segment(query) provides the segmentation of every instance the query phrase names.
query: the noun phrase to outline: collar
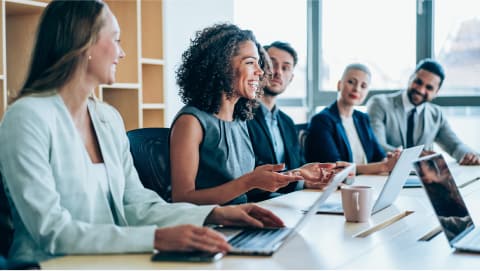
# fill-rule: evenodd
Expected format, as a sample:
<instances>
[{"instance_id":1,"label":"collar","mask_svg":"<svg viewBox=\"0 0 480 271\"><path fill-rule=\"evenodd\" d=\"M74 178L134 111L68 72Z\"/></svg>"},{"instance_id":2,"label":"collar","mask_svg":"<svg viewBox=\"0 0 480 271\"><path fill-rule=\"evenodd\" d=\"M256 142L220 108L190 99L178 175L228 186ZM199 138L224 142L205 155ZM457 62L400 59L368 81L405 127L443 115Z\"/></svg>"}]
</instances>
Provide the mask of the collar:
<instances>
[{"instance_id":1,"label":"collar","mask_svg":"<svg viewBox=\"0 0 480 271\"><path fill-rule=\"evenodd\" d=\"M263 102L260 102L260 108L264 116L271 116L271 117L276 119L278 115L279 110L277 106L275 104L272 110L270 111Z\"/></svg>"}]
</instances>

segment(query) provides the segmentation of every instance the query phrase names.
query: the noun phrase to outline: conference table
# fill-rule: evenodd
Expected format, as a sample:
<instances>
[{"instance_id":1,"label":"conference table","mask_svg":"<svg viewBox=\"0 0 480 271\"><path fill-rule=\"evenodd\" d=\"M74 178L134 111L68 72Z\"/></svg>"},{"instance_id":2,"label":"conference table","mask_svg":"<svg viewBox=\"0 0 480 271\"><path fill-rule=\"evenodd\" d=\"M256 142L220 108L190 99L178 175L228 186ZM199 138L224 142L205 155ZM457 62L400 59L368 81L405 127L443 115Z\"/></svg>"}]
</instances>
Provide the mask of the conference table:
<instances>
[{"instance_id":1,"label":"conference table","mask_svg":"<svg viewBox=\"0 0 480 271\"><path fill-rule=\"evenodd\" d=\"M480 265L480 254L457 252L450 247L443 233L439 231L439 224L423 188L404 188L391 206L371 216L368 222L360 223L346 222L343 215L318 214L311 217L300 230L292 235L273 256L238 256L228 255L216 262L210 263L168 262L154 262L150 260L152 253L128 254L74 255L55 258L41 263L43 269L224 269L478 269ZM292 227L322 191L316 190L301 190L259 203L260 205L273 211L283 219L286 225ZM450 164L456 180L460 185L460 190L475 222L480 224L480 166L462 166ZM388 176L375 176L363 175L355 177L355 184L368 185L373 187L375 200ZM340 190L330 196L329 201L341 201Z\"/></svg>"}]
</instances>

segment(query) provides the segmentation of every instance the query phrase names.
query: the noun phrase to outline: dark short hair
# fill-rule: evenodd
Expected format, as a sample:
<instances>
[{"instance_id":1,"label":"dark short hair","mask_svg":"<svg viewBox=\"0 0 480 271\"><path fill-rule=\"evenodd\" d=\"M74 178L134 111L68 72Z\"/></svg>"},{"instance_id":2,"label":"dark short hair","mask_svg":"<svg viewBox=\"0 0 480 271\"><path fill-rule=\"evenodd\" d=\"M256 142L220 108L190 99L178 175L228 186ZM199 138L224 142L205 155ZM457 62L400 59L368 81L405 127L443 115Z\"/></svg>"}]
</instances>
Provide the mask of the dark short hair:
<instances>
[{"instance_id":1,"label":"dark short hair","mask_svg":"<svg viewBox=\"0 0 480 271\"><path fill-rule=\"evenodd\" d=\"M278 49L283 50L289 53L293 58L294 62L294 66L296 66L298 59L297 53L295 50L289 43L280 41L275 41L268 45L264 46L264 49L268 51L268 49L273 47Z\"/></svg>"},{"instance_id":2,"label":"dark short hair","mask_svg":"<svg viewBox=\"0 0 480 271\"><path fill-rule=\"evenodd\" d=\"M415 74L416 73L421 69L428 71L435 74L440 77L440 81L439 88L441 87L445 77L445 73L443 68L440 63L432 59L428 58L424 59L422 59L417 65L415 70Z\"/></svg>"}]
</instances>

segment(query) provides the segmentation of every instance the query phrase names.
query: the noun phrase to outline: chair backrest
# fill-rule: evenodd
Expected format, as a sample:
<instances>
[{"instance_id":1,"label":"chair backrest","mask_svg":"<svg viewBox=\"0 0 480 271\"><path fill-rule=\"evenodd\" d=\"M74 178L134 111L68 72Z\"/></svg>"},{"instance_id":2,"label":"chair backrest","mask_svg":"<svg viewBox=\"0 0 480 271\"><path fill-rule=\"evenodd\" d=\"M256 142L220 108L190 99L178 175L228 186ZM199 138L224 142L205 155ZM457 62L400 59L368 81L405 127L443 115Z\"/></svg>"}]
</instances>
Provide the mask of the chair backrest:
<instances>
[{"instance_id":1,"label":"chair backrest","mask_svg":"<svg viewBox=\"0 0 480 271\"><path fill-rule=\"evenodd\" d=\"M169 128L142 128L128 131L127 134L130 144L130 150L133 157L133 161L141 181L145 187L158 193L165 201L171 201L170 170L169 145Z\"/></svg>"},{"instance_id":2,"label":"chair backrest","mask_svg":"<svg viewBox=\"0 0 480 271\"><path fill-rule=\"evenodd\" d=\"M4 185L3 185L1 173L0 174L0 231L1 235L0 242L0 255L7 257L13 238L13 225L12 221L10 208L4 189Z\"/></svg>"},{"instance_id":3,"label":"chair backrest","mask_svg":"<svg viewBox=\"0 0 480 271\"><path fill-rule=\"evenodd\" d=\"M301 131L307 130L308 124L309 123L301 123L299 124L295 124L295 128L298 135L299 135Z\"/></svg>"},{"instance_id":4,"label":"chair backrest","mask_svg":"<svg viewBox=\"0 0 480 271\"><path fill-rule=\"evenodd\" d=\"M298 136L298 139L300 147L300 154L303 160L305 161L305 151L306 139L308 135L308 129L307 131L308 123L302 123L300 124L295 124L295 128Z\"/></svg>"}]
</instances>

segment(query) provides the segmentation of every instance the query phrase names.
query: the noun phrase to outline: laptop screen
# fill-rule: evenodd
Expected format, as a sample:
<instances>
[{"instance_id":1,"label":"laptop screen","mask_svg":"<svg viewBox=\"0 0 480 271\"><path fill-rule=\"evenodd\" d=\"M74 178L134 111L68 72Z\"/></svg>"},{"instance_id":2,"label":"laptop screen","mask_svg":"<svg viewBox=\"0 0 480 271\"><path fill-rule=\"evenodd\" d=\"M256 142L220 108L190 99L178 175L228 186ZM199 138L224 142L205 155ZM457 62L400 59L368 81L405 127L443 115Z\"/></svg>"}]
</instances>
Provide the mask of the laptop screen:
<instances>
[{"instance_id":1,"label":"laptop screen","mask_svg":"<svg viewBox=\"0 0 480 271\"><path fill-rule=\"evenodd\" d=\"M451 245L458 239L468 232L474 227L473 222L446 162L441 154L434 155L425 157L415 162L414 166L421 180L441 225L449 242Z\"/></svg>"}]
</instances>

